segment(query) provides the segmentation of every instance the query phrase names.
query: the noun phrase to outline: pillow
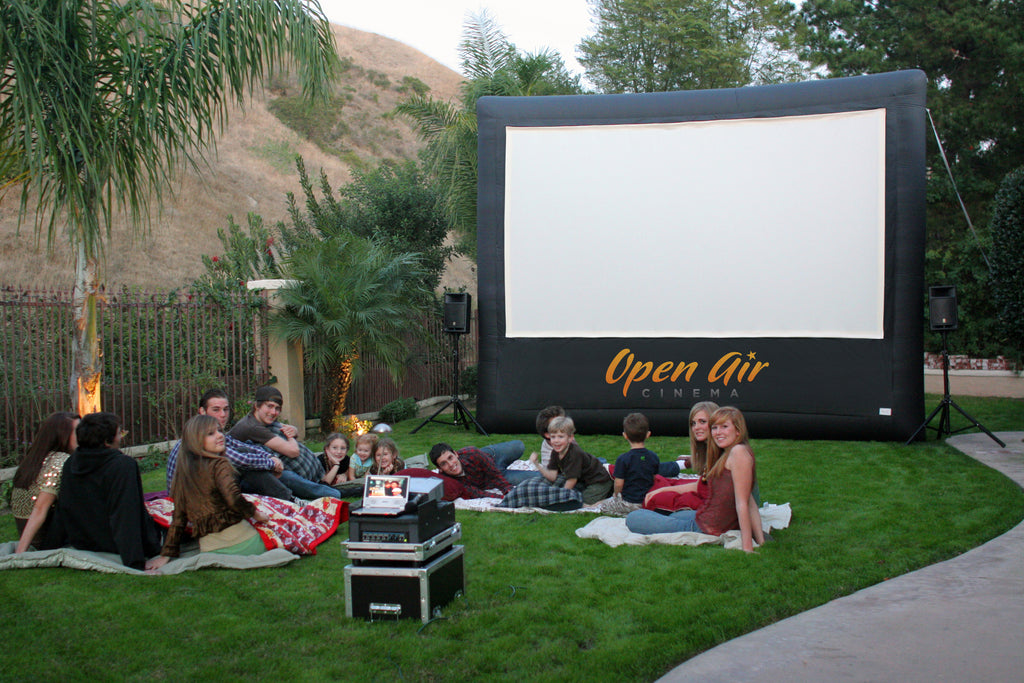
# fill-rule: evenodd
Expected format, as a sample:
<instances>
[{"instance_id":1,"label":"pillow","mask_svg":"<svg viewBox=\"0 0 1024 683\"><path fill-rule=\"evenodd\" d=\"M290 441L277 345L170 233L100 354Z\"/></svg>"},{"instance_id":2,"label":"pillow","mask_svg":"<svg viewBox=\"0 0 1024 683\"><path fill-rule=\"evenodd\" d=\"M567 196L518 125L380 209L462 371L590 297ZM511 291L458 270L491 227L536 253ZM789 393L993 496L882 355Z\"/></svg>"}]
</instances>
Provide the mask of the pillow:
<instances>
[{"instance_id":1,"label":"pillow","mask_svg":"<svg viewBox=\"0 0 1024 683\"><path fill-rule=\"evenodd\" d=\"M648 510L673 512L683 509L697 509L703 501L695 492L680 493L673 491L660 491L649 497L651 498L642 506Z\"/></svg>"}]
</instances>

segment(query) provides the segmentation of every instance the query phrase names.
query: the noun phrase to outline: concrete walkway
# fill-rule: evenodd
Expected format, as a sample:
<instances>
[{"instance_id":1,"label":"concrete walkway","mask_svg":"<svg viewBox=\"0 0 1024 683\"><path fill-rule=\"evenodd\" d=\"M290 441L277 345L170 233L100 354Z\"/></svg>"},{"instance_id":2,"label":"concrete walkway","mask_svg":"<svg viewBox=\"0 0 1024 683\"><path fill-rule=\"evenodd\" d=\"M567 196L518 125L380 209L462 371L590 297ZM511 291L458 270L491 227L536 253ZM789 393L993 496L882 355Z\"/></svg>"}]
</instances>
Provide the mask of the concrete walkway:
<instances>
[{"instance_id":1,"label":"concrete walkway","mask_svg":"<svg viewBox=\"0 0 1024 683\"><path fill-rule=\"evenodd\" d=\"M960 556L887 581L725 643L682 664L659 680L667 682L692 681L700 683L753 681L764 682L898 681L903 682L1024 682L1024 522L1008 532ZM1024 486L1024 432L999 432L997 436L1007 444L1005 450L981 432L950 437L948 443Z\"/></svg>"}]
</instances>

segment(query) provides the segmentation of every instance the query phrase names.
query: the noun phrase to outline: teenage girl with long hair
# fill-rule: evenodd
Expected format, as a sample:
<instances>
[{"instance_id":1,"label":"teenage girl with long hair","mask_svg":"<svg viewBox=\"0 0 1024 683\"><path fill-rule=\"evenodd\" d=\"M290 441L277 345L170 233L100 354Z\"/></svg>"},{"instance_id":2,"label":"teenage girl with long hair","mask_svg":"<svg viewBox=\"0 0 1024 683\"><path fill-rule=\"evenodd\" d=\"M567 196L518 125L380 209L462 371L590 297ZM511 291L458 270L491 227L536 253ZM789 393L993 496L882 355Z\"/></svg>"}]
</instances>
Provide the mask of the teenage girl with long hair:
<instances>
[{"instance_id":1,"label":"teenage girl with long hair","mask_svg":"<svg viewBox=\"0 0 1024 683\"><path fill-rule=\"evenodd\" d=\"M198 538L200 551L242 555L261 554L266 546L248 519L264 522L269 519L241 494L235 469L224 455L225 439L216 419L207 415L197 415L187 422L183 431L181 449L171 488L171 496L174 501L174 513L160 556L147 562L146 570L157 569L179 554L180 542L188 522L192 523L194 537Z\"/></svg>"},{"instance_id":2,"label":"teenage girl with long hair","mask_svg":"<svg viewBox=\"0 0 1024 683\"><path fill-rule=\"evenodd\" d=\"M42 422L29 448L20 462L13 481L11 506L20 538L15 553L24 552L31 545L41 550L45 536L49 512L58 496L64 463L77 447L75 430L80 420L78 416L70 412L58 412L52 414Z\"/></svg>"},{"instance_id":3,"label":"teenage girl with long hair","mask_svg":"<svg viewBox=\"0 0 1024 683\"><path fill-rule=\"evenodd\" d=\"M709 489L705 476L708 448L710 440L710 417L719 407L715 402L703 401L692 405L689 415L690 468L702 476L699 481L665 486L648 491L644 500L644 507L648 509L657 509L665 502L670 501L672 506L667 509L674 510L685 508L697 509L709 495ZM673 494L667 498L665 494Z\"/></svg>"},{"instance_id":4,"label":"teenage girl with long hair","mask_svg":"<svg viewBox=\"0 0 1024 683\"><path fill-rule=\"evenodd\" d=\"M709 442L705 476L710 490L709 496L697 510L679 510L666 516L651 510L638 510L630 513L626 519L627 527L635 533L647 534L689 531L717 535L736 528L740 530L743 551L753 551L753 541L763 545L764 537L760 515L752 494L756 476L754 456L750 447L745 419L737 408L723 406L711 415L711 438Z\"/></svg>"}]
</instances>

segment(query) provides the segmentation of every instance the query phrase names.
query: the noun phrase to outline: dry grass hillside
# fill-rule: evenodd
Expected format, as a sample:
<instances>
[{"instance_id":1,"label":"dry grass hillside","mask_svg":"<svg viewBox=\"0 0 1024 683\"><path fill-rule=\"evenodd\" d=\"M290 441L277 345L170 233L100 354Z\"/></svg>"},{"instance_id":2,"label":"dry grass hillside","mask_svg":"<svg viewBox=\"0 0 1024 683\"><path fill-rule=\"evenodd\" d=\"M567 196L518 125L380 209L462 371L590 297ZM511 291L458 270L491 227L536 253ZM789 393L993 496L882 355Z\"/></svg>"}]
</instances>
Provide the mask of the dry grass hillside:
<instances>
[{"instance_id":1,"label":"dry grass hillside","mask_svg":"<svg viewBox=\"0 0 1024 683\"><path fill-rule=\"evenodd\" d=\"M286 193L300 191L292 158L300 153L311 176L317 177L323 168L335 189L348 182L353 166L373 166L382 159L414 158L421 145L406 120L388 115L407 90L411 77L430 87L429 95L447 101L457 96L461 76L405 44L374 34L334 25L339 55L349 66L340 78L333 104L341 109L325 151L280 121L268 108L276 99L279 105L296 94L286 76L274 79L242 109L234 109L203 174L182 173L161 215L153 215L149 234L133 238L122 223L117 224L106 255L104 274L108 287L172 288L184 285L203 272L200 255L220 252L217 229L227 226L229 215L244 226L246 213L257 212L269 223L286 218ZM30 214L18 232L18 193L15 189L0 200L0 285L70 287L74 280L68 242L59 238L51 255L46 252L45 238L37 245ZM476 288L471 264L462 259L450 266L444 284Z\"/></svg>"}]
</instances>

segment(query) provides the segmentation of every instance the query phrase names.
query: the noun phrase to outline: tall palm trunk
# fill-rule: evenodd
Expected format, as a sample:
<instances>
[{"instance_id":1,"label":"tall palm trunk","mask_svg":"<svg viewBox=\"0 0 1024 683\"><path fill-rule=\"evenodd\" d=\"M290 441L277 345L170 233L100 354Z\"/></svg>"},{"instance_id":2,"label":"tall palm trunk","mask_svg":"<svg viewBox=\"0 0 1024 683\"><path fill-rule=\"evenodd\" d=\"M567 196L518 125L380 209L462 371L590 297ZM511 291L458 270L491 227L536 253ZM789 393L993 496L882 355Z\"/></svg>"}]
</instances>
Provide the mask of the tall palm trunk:
<instances>
[{"instance_id":1,"label":"tall palm trunk","mask_svg":"<svg viewBox=\"0 0 1024 683\"><path fill-rule=\"evenodd\" d=\"M101 361L99 341L99 305L102 298L97 258L88 256L84 243L79 240L76 262L76 276L73 295L74 332L72 346L72 366L70 386L71 399L77 413L82 416L101 410L100 388L101 384Z\"/></svg>"},{"instance_id":2,"label":"tall palm trunk","mask_svg":"<svg viewBox=\"0 0 1024 683\"><path fill-rule=\"evenodd\" d=\"M326 434L336 431L345 411L347 400L347 395L351 387L353 358L348 357L338 362L327 375L328 381L324 397L324 407L321 419L321 431Z\"/></svg>"}]
</instances>

